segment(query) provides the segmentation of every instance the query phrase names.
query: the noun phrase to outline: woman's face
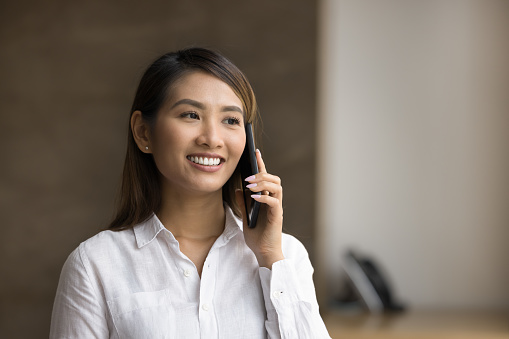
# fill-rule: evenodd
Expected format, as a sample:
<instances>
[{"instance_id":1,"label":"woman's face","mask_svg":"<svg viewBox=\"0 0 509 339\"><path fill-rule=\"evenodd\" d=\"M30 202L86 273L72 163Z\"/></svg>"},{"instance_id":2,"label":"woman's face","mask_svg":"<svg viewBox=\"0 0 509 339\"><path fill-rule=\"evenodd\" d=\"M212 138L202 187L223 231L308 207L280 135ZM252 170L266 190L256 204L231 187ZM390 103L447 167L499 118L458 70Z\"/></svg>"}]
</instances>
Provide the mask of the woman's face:
<instances>
[{"instance_id":1,"label":"woman's face","mask_svg":"<svg viewBox=\"0 0 509 339\"><path fill-rule=\"evenodd\" d=\"M215 77L206 73L197 71L184 76L176 82L171 89L167 100L158 112L156 122L151 134L150 146L156 164L162 176L164 186L174 191L184 191L199 193L207 193L216 192L222 188L234 171L243 152L245 143L244 115L242 102L227 84Z\"/></svg>"}]
</instances>

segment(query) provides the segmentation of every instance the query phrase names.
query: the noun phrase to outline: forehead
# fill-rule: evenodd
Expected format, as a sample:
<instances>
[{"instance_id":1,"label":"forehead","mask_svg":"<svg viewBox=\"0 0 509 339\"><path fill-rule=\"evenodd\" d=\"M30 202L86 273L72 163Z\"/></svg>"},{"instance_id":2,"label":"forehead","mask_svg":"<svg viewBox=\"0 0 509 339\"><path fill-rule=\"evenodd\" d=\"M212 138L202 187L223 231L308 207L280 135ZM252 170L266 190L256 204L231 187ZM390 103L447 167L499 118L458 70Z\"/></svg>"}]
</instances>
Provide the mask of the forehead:
<instances>
[{"instance_id":1,"label":"forehead","mask_svg":"<svg viewBox=\"0 0 509 339\"><path fill-rule=\"evenodd\" d=\"M202 100L211 104L237 105L243 108L244 106L242 101L234 91L227 83L213 75L200 71L194 71L189 73L185 74L169 87L167 97L169 102L175 102L184 99Z\"/></svg>"}]
</instances>

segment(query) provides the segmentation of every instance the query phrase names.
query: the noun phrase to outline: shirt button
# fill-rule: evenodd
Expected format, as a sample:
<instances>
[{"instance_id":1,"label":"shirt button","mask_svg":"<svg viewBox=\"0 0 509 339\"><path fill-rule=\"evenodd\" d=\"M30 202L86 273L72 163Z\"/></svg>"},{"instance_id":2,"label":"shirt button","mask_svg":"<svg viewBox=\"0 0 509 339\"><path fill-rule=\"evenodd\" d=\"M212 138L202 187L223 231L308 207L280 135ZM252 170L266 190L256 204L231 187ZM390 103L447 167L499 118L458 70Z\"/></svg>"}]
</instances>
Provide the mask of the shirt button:
<instances>
[{"instance_id":1,"label":"shirt button","mask_svg":"<svg viewBox=\"0 0 509 339\"><path fill-rule=\"evenodd\" d=\"M274 299L278 299L282 292L283 291L274 291L273 294L272 293Z\"/></svg>"},{"instance_id":2,"label":"shirt button","mask_svg":"<svg viewBox=\"0 0 509 339\"><path fill-rule=\"evenodd\" d=\"M204 311L208 311L209 310L209 306L207 304L203 304L202 307L202 308Z\"/></svg>"},{"instance_id":3,"label":"shirt button","mask_svg":"<svg viewBox=\"0 0 509 339\"><path fill-rule=\"evenodd\" d=\"M191 271L188 269L187 268L184 272L184 276L187 277L189 277L191 275Z\"/></svg>"}]
</instances>

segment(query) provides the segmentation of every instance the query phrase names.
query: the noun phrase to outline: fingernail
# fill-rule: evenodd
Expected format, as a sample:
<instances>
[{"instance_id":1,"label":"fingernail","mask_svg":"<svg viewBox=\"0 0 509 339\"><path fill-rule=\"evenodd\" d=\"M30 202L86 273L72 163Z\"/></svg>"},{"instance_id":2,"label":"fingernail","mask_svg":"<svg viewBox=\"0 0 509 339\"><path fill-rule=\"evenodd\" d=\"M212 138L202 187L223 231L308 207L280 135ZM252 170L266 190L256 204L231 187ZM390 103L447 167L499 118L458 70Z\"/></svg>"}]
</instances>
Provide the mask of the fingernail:
<instances>
[{"instance_id":1,"label":"fingernail","mask_svg":"<svg viewBox=\"0 0 509 339\"><path fill-rule=\"evenodd\" d=\"M261 194L254 194L250 196L254 199L258 199L261 198Z\"/></svg>"},{"instance_id":2,"label":"fingernail","mask_svg":"<svg viewBox=\"0 0 509 339\"><path fill-rule=\"evenodd\" d=\"M251 175L253 176L249 176L249 177L245 179L245 181L249 181L247 182L254 180L255 179L255 175Z\"/></svg>"},{"instance_id":3,"label":"fingernail","mask_svg":"<svg viewBox=\"0 0 509 339\"><path fill-rule=\"evenodd\" d=\"M253 183L245 186L248 188L256 187L258 185L255 183Z\"/></svg>"}]
</instances>

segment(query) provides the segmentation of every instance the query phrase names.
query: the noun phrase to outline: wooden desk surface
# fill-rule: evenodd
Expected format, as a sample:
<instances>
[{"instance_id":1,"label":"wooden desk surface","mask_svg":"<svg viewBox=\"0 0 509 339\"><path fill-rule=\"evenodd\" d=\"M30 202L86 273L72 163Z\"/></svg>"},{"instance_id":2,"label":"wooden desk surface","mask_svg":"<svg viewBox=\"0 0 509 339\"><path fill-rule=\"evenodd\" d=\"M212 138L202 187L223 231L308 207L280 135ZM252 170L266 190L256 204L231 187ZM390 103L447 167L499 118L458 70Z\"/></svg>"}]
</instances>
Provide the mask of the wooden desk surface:
<instances>
[{"instance_id":1,"label":"wooden desk surface","mask_svg":"<svg viewBox=\"0 0 509 339\"><path fill-rule=\"evenodd\" d=\"M368 314L349 314L336 311L330 311L323 317L332 338L337 339L509 339L509 313L497 312L471 312L463 311L455 312L435 311L409 311L397 314L372 315Z\"/></svg>"}]
</instances>

